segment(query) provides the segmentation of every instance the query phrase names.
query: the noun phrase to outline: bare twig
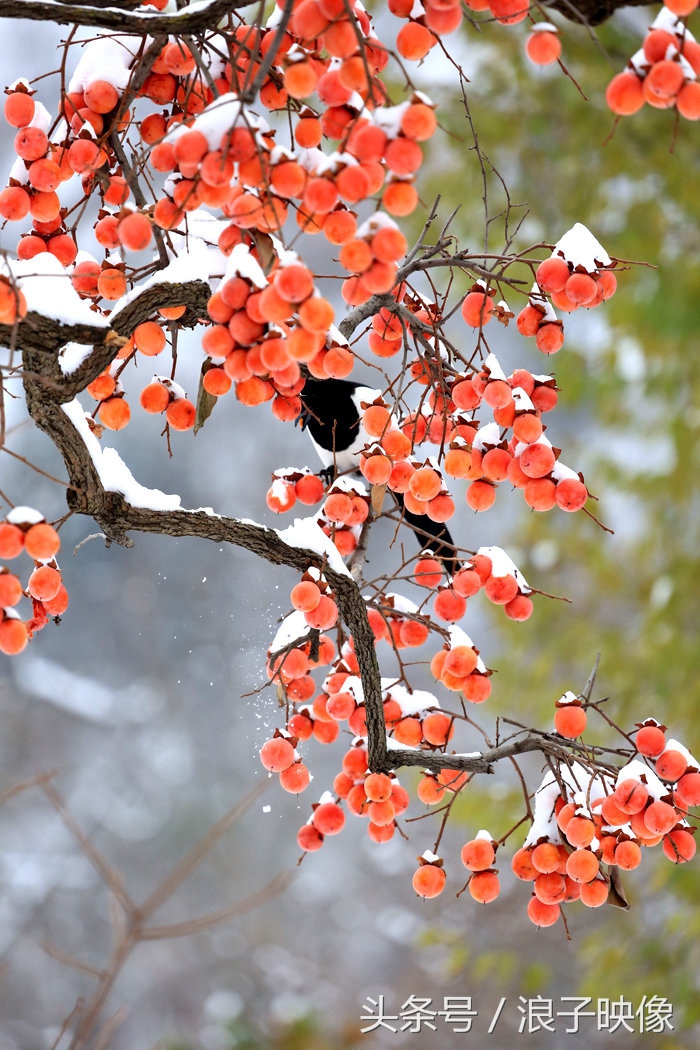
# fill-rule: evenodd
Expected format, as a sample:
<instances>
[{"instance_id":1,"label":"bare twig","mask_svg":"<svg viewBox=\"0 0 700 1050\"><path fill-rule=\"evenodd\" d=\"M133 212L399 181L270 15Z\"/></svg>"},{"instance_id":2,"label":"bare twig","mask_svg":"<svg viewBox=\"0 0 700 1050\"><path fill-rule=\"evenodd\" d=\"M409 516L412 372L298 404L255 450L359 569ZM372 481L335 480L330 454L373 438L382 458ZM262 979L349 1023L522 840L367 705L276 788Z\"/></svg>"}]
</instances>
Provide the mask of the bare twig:
<instances>
[{"instance_id":1,"label":"bare twig","mask_svg":"<svg viewBox=\"0 0 700 1050\"><path fill-rule=\"evenodd\" d=\"M41 945L42 950L51 957L77 971L99 979L103 979L105 975L105 971L85 963L66 952L49 942L45 941Z\"/></svg>"},{"instance_id":2,"label":"bare twig","mask_svg":"<svg viewBox=\"0 0 700 1050\"><path fill-rule=\"evenodd\" d=\"M33 787L40 787L58 775L56 770L40 774L19 783L1 793L0 794L0 805L2 805L19 794Z\"/></svg>"},{"instance_id":3,"label":"bare twig","mask_svg":"<svg viewBox=\"0 0 700 1050\"><path fill-rule=\"evenodd\" d=\"M81 848L105 884L119 901L127 913L133 913L135 905L124 887L121 874L109 864L102 854L85 835L68 809L59 793L50 781L44 780L40 785L44 793L56 810L65 826Z\"/></svg>"},{"instance_id":4,"label":"bare twig","mask_svg":"<svg viewBox=\"0 0 700 1050\"><path fill-rule=\"evenodd\" d=\"M290 870L281 873L258 891L218 911L180 923L146 927L142 929L139 936L140 940L155 940L175 938L198 933L255 909L285 890L291 882L295 873Z\"/></svg>"},{"instance_id":5,"label":"bare twig","mask_svg":"<svg viewBox=\"0 0 700 1050\"><path fill-rule=\"evenodd\" d=\"M149 918L164 902L168 900L199 864L205 856L209 854L218 841L238 822L243 815L268 787L268 782L264 781L253 789L218 821L212 826L206 834L165 878L139 908L138 913L142 922Z\"/></svg>"}]
</instances>

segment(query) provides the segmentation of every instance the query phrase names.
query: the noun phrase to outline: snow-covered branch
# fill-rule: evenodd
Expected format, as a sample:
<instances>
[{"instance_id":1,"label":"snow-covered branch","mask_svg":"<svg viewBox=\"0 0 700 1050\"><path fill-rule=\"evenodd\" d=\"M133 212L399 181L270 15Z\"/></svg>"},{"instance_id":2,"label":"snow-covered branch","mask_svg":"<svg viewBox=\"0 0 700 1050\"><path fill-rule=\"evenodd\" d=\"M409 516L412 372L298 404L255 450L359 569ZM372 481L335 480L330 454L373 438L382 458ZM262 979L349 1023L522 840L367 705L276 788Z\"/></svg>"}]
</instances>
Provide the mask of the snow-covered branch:
<instances>
[{"instance_id":1,"label":"snow-covered branch","mask_svg":"<svg viewBox=\"0 0 700 1050\"><path fill-rule=\"evenodd\" d=\"M0 343L25 351L24 370L35 375L41 375L44 384L51 383L55 390L60 390L60 401L68 402L111 363L121 346L137 325L148 319L158 309L186 304L187 310L180 323L193 324L206 313L206 304L211 291L207 282L194 280L181 283L158 281L140 289L125 301L122 307L111 314L108 322L96 313L94 323L30 310L18 326L0 325ZM61 369L57 352L69 342L93 348L79 365L66 374ZM29 387L40 397L36 384L32 383Z\"/></svg>"},{"instance_id":2,"label":"snow-covered branch","mask_svg":"<svg viewBox=\"0 0 700 1050\"><path fill-rule=\"evenodd\" d=\"M117 3L103 9L98 5L64 3L59 0L0 0L0 18L10 18L43 21L51 20L56 23L111 29L116 31L137 34L160 32L171 34L196 33L216 25L217 21L233 10L250 6L248 0L195 0L187 9L170 14L144 9L134 12Z\"/></svg>"}]
</instances>

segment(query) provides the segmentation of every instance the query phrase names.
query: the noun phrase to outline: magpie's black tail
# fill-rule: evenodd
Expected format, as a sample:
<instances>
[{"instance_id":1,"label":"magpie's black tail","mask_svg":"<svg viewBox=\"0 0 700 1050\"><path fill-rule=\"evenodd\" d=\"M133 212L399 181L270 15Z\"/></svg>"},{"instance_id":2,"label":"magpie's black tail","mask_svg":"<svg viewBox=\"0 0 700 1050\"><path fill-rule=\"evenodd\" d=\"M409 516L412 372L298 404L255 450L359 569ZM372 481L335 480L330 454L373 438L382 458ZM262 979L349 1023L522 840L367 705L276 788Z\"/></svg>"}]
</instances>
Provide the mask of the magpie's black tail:
<instances>
[{"instance_id":1,"label":"magpie's black tail","mask_svg":"<svg viewBox=\"0 0 700 1050\"><path fill-rule=\"evenodd\" d=\"M444 523L434 521L426 515L418 515L406 509L402 495L395 492L393 494L400 508L403 520L407 522L414 532L421 547L429 547L433 553L443 564L450 575L454 575L461 567L454 541L448 528Z\"/></svg>"}]
</instances>

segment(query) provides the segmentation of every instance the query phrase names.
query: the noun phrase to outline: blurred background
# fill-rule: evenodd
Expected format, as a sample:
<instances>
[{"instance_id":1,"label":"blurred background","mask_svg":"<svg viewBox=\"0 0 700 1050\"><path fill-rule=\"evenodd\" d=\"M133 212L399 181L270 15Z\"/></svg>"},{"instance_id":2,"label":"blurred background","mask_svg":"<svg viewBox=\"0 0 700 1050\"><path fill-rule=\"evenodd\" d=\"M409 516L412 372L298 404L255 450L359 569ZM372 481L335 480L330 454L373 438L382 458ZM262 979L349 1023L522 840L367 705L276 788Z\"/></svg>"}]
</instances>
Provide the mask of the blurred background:
<instances>
[{"instance_id":1,"label":"blurred background","mask_svg":"<svg viewBox=\"0 0 700 1050\"><path fill-rule=\"evenodd\" d=\"M531 514L515 493L501 492L494 509L479 517L460 509L453 531L467 549L494 542L506 547L533 587L571 599L571 604L540 598L528 622L512 624L483 602L472 602L464 624L497 674L482 724L492 731L496 713L549 729L556 697L582 689L598 652L602 656L594 696L611 698L605 710L624 729L652 715L698 753L698 622L699 442L697 130L649 107L615 127L604 102L605 85L639 46L656 8L624 12L593 34L562 20L566 71L535 69L523 55L524 27L466 25L446 43L468 79L466 93L482 156L475 152L453 69L442 55L429 57L414 77L440 106L441 130L426 151L420 196L428 207L438 194L443 220L459 205L453 228L463 246L482 247L486 185L490 250L557 240L576 220L586 224L613 257L636 262L620 275L616 297L600 309L566 318L566 347L550 361L509 329L494 344L504 368L554 373L562 393L547 434L568 465L583 471L609 535L585 515ZM510 767L469 785L441 844L450 882L441 899L417 900L409 884L416 856L435 842L436 822L427 817L384 846L371 845L359 820L298 866L297 829L339 766L340 749L305 746L315 783L297 801L271 782L153 919L159 924L184 922L244 900L286 871L288 888L213 929L138 946L127 960L105 1006L115 1050L245 1050L461 1046L486 1034L501 1007L488 1045L667 1047L700 1046L698 865L677 868L653 854L624 879L632 910L567 908L568 924L537 932L524 915L529 893L501 860L503 895L488 908L460 896L459 846L483 826L502 836L522 815L519 783ZM74 820L141 903L222 815L266 779L256 752L282 719L264 673L265 653L296 578L241 551L197 542L135 535L133 549L107 548L98 537L71 551L96 529L90 521L72 518L62 531L62 567L72 603L59 626L49 625L20 657L0 662L0 791L47 771ZM68 1044L61 1030L79 999L89 999L111 953L114 913L105 884L45 793L33 786L0 807L0 1050L36 1050ZM276 524L263 499L274 468L317 465L302 433L232 399L222 402L198 436L175 435L170 459L157 421L137 412L126 432L109 436L141 483L180 494L184 504ZM47 24L3 21L4 78L37 75L58 64L61 32ZM565 1011L620 999L642 1011L653 995L673 1003L673 1030L640 1032L582 1015L578 1035ZM16 502L37 505L51 520L65 512L63 488L6 455L0 461L0 487ZM11 448L59 478L63 470L47 438L32 429L14 402L8 422ZM443 1016L413 1032L406 1002L442 1012L449 996L474 1010L470 1034ZM370 570L391 570L390 530L378 528L369 545ZM528 1003L540 996L552 1007L555 1031L528 1031ZM180 352L190 356L193 395L201 354L191 336ZM391 42L397 23L379 12L380 37ZM40 99L51 105L56 78L37 84ZM533 759L524 765L534 790L542 773ZM388 1021L370 1032L381 995ZM0 244L11 251L15 231L6 227ZM608 739L604 725L592 724L593 741ZM12 136L3 128L2 152L9 157ZM419 212L406 228L416 237L422 222ZM309 242L309 261L320 259L321 245Z\"/></svg>"}]
</instances>

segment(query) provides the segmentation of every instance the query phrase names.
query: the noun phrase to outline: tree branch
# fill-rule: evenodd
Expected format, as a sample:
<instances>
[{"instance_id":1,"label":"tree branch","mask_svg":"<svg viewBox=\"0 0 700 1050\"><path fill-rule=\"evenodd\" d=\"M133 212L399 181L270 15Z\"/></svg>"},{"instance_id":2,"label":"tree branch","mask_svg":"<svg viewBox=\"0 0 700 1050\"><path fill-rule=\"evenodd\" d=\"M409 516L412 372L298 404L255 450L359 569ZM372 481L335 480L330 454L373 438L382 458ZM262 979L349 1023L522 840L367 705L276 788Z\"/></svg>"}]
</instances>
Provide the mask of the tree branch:
<instances>
[{"instance_id":1,"label":"tree branch","mask_svg":"<svg viewBox=\"0 0 700 1050\"><path fill-rule=\"evenodd\" d=\"M136 13L119 10L118 3L103 10L97 5L91 6L72 3L65 3L61 0L0 0L0 18L25 19L108 29L131 34L143 35L158 32L173 34L195 33L207 29L214 29L219 19L236 9L250 6L250 0L211 0L205 8L199 5L192 11L186 9L175 14L150 13L145 9Z\"/></svg>"},{"instance_id":2,"label":"tree branch","mask_svg":"<svg viewBox=\"0 0 700 1050\"><path fill-rule=\"evenodd\" d=\"M283 871L260 889L246 897L212 913L177 923L159 926L149 926L141 928L139 936L140 941L169 939L198 933L255 909L283 891L289 886L296 874L292 871Z\"/></svg>"},{"instance_id":3,"label":"tree branch","mask_svg":"<svg viewBox=\"0 0 700 1050\"><path fill-rule=\"evenodd\" d=\"M70 324L31 311L18 326L0 325L0 345L16 347L23 350L25 372L34 373L41 381L38 386L31 384L26 390L43 399L43 389L50 385L57 393L59 404L70 401L111 363L124 341L138 325L149 318L159 309L171 306L186 305L188 309L178 323L191 327L206 314L206 305L212 290L205 281L195 280L187 283L158 282L148 286L119 311L110 316L109 325ZM93 352L70 374L64 375L59 366L58 351L68 342L93 346Z\"/></svg>"},{"instance_id":4,"label":"tree branch","mask_svg":"<svg viewBox=\"0 0 700 1050\"><path fill-rule=\"evenodd\" d=\"M447 754L424 751L392 748L388 753L387 765L383 771L387 771L398 766L417 766L437 772L443 769L451 769L473 773L493 774L495 765L500 761L529 752L539 752L565 762L571 758L571 749L562 745L562 740L543 734L528 734L481 752L466 754Z\"/></svg>"}]
</instances>

